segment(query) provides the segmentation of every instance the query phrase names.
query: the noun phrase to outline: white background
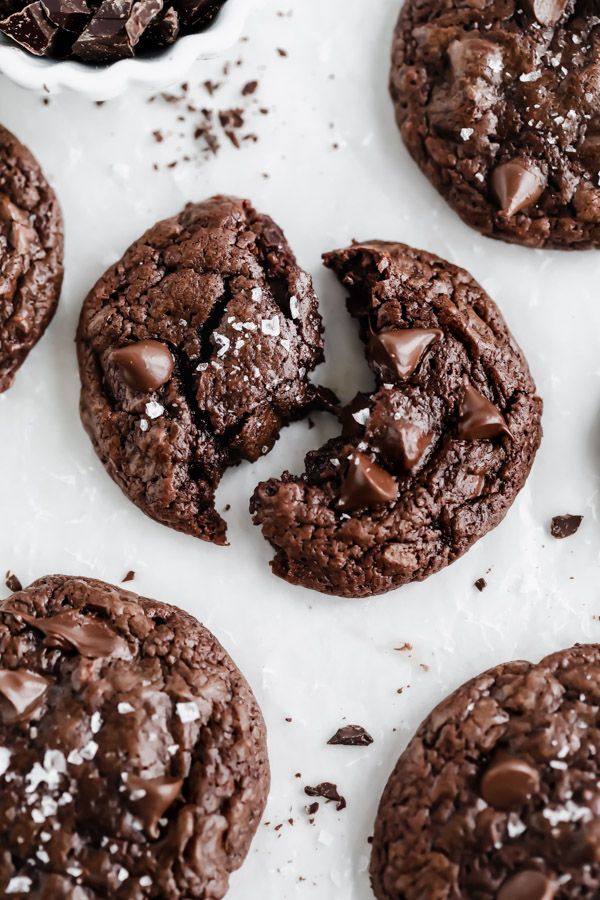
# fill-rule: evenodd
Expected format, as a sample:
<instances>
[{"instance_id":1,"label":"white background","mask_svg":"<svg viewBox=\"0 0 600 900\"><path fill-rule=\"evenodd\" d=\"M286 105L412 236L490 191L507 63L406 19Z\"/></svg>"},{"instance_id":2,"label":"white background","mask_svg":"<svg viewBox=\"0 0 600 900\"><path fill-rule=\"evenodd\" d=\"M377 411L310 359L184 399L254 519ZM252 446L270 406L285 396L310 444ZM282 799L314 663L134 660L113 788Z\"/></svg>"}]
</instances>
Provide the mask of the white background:
<instances>
[{"instance_id":1,"label":"white background","mask_svg":"<svg viewBox=\"0 0 600 900\"><path fill-rule=\"evenodd\" d=\"M199 64L190 76L190 94L198 104L225 108L239 103L242 84L259 79L254 105L268 106L269 115L250 112L248 129L260 137L238 151L226 141L218 157L205 161L192 134L197 117L178 107L136 92L102 107L66 94L43 105L40 98L0 81L1 120L37 153L62 202L67 226L66 281L56 320L7 393L0 396L0 570L12 569L25 584L46 573L61 572L119 581L129 568L137 573L132 589L187 608L212 629L250 679L267 719L274 782L268 809L243 870L232 878L230 900L367 900L371 895L366 872L369 837L378 798L394 761L426 713L451 689L488 666L517 657L536 660L547 652L600 637L597 516L600 437L600 311L598 252L566 253L527 250L484 239L461 224L416 169L400 142L387 93L388 55L398 0L270 0L247 24L248 39L229 58L244 60L212 99L200 85L207 77L217 81L223 61ZM327 363L317 375L347 399L371 382L338 283L320 266L320 254L357 238L398 239L435 252L470 269L499 304L529 360L545 405L545 439L528 483L502 525L453 566L427 581L368 601L337 600L289 586L269 574L270 549L248 517L248 499L257 480L287 468L300 472L304 453L334 432L334 425L323 416L311 432L303 422L288 428L269 457L228 474L219 493L219 507L229 503L230 548L219 548L170 531L148 519L124 498L97 461L78 420L78 383L73 338L81 302L92 283L146 227L184 205L218 192L246 195L283 226L302 265L314 275L326 324ZM304 811L303 785L333 780L349 802L343 813L323 803L312 826ZM326 741L344 721L364 725L376 740L369 748L326 747ZM586 516L578 535L561 542L549 537L549 518L567 512ZM489 587L480 595L472 583L485 574ZM169 170L163 165L186 154L192 159ZM151 134L162 128L166 140L159 146ZM413 644L413 652L393 650L405 642Z\"/></svg>"}]
</instances>

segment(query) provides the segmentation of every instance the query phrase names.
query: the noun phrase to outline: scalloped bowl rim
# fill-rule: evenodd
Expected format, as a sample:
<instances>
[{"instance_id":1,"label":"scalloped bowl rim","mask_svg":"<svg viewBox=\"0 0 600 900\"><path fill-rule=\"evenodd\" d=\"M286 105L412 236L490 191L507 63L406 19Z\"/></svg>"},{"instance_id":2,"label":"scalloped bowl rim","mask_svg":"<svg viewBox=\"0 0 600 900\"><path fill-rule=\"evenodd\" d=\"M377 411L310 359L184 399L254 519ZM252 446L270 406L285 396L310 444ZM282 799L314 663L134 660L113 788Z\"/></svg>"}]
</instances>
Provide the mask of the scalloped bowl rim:
<instances>
[{"instance_id":1,"label":"scalloped bowl rim","mask_svg":"<svg viewBox=\"0 0 600 900\"><path fill-rule=\"evenodd\" d=\"M204 31L179 38L172 46L150 56L123 60L106 66L93 67L73 60L54 60L36 57L0 37L0 73L23 88L53 94L68 89L94 100L107 100L124 93L127 88L143 86L150 88L165 87L183 79L197 60L217 56L229 49L241 38L248 14L265 0L227 0L211 25Z\"/></svg>"}]
</instances>

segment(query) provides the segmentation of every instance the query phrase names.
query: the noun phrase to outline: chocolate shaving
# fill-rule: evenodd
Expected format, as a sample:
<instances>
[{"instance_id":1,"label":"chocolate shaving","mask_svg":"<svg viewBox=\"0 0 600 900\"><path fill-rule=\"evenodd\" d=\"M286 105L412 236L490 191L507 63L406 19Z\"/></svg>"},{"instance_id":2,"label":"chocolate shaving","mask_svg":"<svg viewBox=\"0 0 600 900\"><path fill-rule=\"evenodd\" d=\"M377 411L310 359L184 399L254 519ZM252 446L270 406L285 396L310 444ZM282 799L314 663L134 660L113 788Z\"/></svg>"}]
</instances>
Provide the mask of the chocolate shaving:
<instances>
[{"instance_id":1,"label":"chocolate shaving","mask_svg":"<svg viewBox=\"0 0 600 900\"><path fill-rule=\"evenodd\" d=\"M345 798L339 794L336 784L328 782L323 782L313 787L309 786L305 786L304 790L306 795L310 797L320 797L324 799L328 802L335 802L337 811L345 809L347 805Z\"/></svg>"}]
</instances>

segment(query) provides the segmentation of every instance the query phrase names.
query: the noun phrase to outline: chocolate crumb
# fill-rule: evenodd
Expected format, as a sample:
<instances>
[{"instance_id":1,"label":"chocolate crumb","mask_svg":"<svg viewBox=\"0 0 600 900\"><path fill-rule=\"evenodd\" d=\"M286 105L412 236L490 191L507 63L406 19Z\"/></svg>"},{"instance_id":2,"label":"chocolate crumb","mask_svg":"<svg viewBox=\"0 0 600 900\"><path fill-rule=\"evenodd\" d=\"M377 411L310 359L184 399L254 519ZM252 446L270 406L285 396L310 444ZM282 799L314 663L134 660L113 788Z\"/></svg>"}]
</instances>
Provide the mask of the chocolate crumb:
<instances>
[{"instance_id":1,"label":"chocolate crumb","mask_svg":"<svg viewBox=\"0 0 600 900\"><path fill-rule=\"evenodd\" d=\"M155 140L158 143L162 143L164 140L164 136L161 130L156 130L154 131L153 132L153 136Z\"/></svg>"},{"instance_id":2,"label":"chocolate crumb","mask_svg":"<svg viewBox=\"0 0 600 900\"><path fill-rule=\"evenodd\" d=\"M576 533L580 526L583 519L581 515L564 514L552 518L551 527L551 534L554 538L561 539L571 536Z\"/></svg>"},{"instance_id":3,"label":"chocolate crumb","mask_svg":"<svg viewBox=\"0 0 600 900\"><path fill-rule=\"evenodd\" d=\"M284 57L284 58L288 56L288 52L285 49L281 48L277 48L277 52L280 57Z\"/></svg>"},{"instance_id":4,"label":"chocolate crumb","mask_svg":"<svg viewBox=\"0 0 600 900\"><path fill-rule=\"evenodd\" d=\"M475 588L476 587L478 591L482 592L487 586L487 582L483 577L479 577L474 583Z\"/></svg>"},{"instance_id":5,"label":"chocolate crumb","mask_svg":"<svg viewBox=\"0 0 600 900\"><path fill-rule=\"evenodd\" d=\"M336 784L328 782L323 782L313 787L309 786L305 786L304 790L306 795L312 797L321 797L327 801L335 802L337 811L345 809L347 805L345 798L339 794Z\"/></svg>"},{"instance_id":6,"label":"chocolate crumb","mask_svg":"<svg viewBox=\"0 0 600 900\"><path fill-rule=\"evenodd\" d=\"M241 92L243 96L246 96L254 94L258 86L258 80L254 80L246 83L243 87Z\"/></svg>"},{"instance_id":7,"label":"chocolate crumb","mask_svg":"<svg viewBox=\"0 0 600 900\"><path fill-rule=\"evenodd\" d=\"M134 570L129 570L123 578L121 583L125 583L134 580L136 574Z\"/></svg>"},{"instance_id":8,"label":"chocolate crumb","mask_svg":"<svg viewBox=\"0 0 600 900\"><path fill-rule=\"evenodd\" d=\"M412 644L408 643L409 642L404 642L403 644L399 646L394 648L396 650L402 652L407 651L411 651L413 648Z\"/></svg>"},{"instance_id":9,"label":"chocolate crumb","mask_svg":"<svg viewBox=\"0 0 600 900\"><path fill-rule=\"evenodd\" d=\"M373 738L363 727L356 725L347 725L339 729L327 742L330 745L359 746L367 746L373 743Z\"/></svg>"},{"instance_id":10,"label":"chocolate crumb","mask_svg":"<svg viewBox=\"0 0 600 900\"><path fill-rule=\"evenodd\" d=\"M17 592L22 590L22 586L21 582L17 576L9 570L6 572L5 581L6 586L12 593Z\"/></svg>"},{"instance_id":11,"label":"chocolate crumb","mask_svg":"<svg viewBox=\"0 0 600 900\"><path fill-rule=\"evenodd\" d=\"M319 808L319 801L315 801L305 807L306 814L310 816L315 815Z\"/></svg>"}]
</instances>

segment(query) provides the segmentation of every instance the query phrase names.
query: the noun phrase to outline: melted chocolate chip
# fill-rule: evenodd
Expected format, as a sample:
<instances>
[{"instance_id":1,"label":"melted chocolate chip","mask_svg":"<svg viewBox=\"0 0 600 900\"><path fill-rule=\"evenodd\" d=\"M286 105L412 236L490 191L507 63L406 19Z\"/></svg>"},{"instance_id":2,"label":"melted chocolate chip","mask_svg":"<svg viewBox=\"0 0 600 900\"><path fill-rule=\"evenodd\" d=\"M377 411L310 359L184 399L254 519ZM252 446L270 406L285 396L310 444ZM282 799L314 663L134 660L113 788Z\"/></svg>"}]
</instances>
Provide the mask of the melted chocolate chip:
<instances>
[{"instance_id":1,"label":"melted chocolate chip","mask_svg":"<svg viewBox=\"0 0 600 900\"><path fill-rule=\"evenodd\" d=\"M359 451L354 451L350 457L345 477L342 483L338 508L344 511L353 511L364 508L369 508L386 505L396 500L398 493L398 487L394 477L367 456Z\"/></svg>"},{"instance_id":2,"label":"melted chocolate chip","mask_svg":"<svg viewBox=\"0 0 600 900\"><path fill-rule=\"evenodd\" d=\"M110 362L116 364L125 383L134 390L145 393L158 389L170 379L174 366L174 360L171 352L168 347L156 340L143 340L112 351L109 357Z\"/></svg>"},{"instance_id":3,"label":"melted chocolate chip","mask_svg":"<svg viewBox=\"0 0 600 900\"><path fill-rule=\"evenodd\" d=\"M510 217L534 203L538 200L546 186L547 179L535 163L525 159L515 159L501 164L495 168L491 180L491 189L503 213Z\"/></svg>"},{"instance_id":4,"label":"melted chocolate chip","mask_svg":"<svg viewBox=\"0 0 600 900\"><path fill-rule=\"evenodd\" d=\"M568 5L568 0L525 0L525 4L541 25L548 26L555 25L563 15Z\"/></svg>"},{"instance_id":5,"label":"melted chocolate chip","mask_svg":"<svg viewBox=\"0 0 600 900\"><path fill-rule=\"evenodd\" d=\"M339 729L327 742L330 745L359 746L367 746L373 743L373 738L363 727L355 725L347 725Z\"/></svg>"},{"instance_id":6,"label":"melted chocolate chip","mask_svg":"<svg viewBox=\"0 0 600 900\"><path fill-rule=\"evenodd\" d=\"M554 538L561 539L571 536L577 532L584 516L568 514L552 517L551 526L551 534Z\"/></svg>"},{"instance_id":7,"label":"melted chocolate chip","mask_svg":"<svg viewBox=\"0 0 600 900\"><path fill-rule=\"evenodd\" d=\"M507 754L501 753L494 758L482 776L480 787L482 798L491 806L497 809L507 809L521 805L539 790L539 773L535 768L525 761Z\"/></svg>"},{"instance_id":8,"label":"melted chocolate chip","mask_svg":"<svg viewBox=\"0 0 600 900\"><path fill-rule=\"evenodd\" d=\"M377 431L374 435L377 445L385 461L394 467L398 466L406 472L411 473L416 469L427 449L433 441L433 435L429 432L425 431L418 425L405 418L396 419L392 418L387 423L385 428Z\"/></svg>"},{"instance_id":9,"label":"melted chocolate chip","mask_svg":"<svg viewBox=\"0 0 600 900\"><path fill-rule=\"evenodd\" d=\"M498 409L468 382L463 395L457 429L458 439L465 440L491 439L502 434L510 435L506 421Z\"/></svg>"},{"instance_id":10,"label":"melted chocolate chip","mask_svg":"<svg viewBox=\"0 0 600 900\"><path fill-rule=\"evenodd\" d=\"M130 804L133 811L141 820L145 830L151 837L156 838L159 834L158 823L166 811L179 796L183 785L183 779L168 777L159 777L147 779L129 774L127 780L127 787L130 792Z\"/></svg>"},{"instance_id":11,"label":"melted chocolate chip","mask_svg":"<svg viewBox=\"0 0 600 900\"><path fill-rule=\"evenodd\" d=\"M7 669L0 669L0 693L10 705L11 709L7 715L0 705L0 715L3 719L22 718L33 712L42 703L50 683L46 678L37 674L24 669L11 670Z\"/></svg>"},{"instance_id":12,"label":"melted chocolate chip","mask_svg":"<svg viewBox=\"0 0 600 900\"><path fill-rule=\"evenodd\" d=\"M554 882L541 872L533 870L526 870L508 878L501 887L497 895L497 900L552 900L556 891L556 886Z\"/></svg>"},{"instance_id":13,"label":"melted chocolate chip","mask_svg":"<svg viewBox=\"0 0 600 900\"><path fill-rule=\"evenodd\" d=\"M351 402L340 411L339 416L342 426L342 436L349 437L359 435L363 433L368 418L370 405L369 396L363 392L359 392Z\"/></svg>"},{"instance_id":14,"label":"melted chocolate chip","mask_svg":"<svg viewBox=\"0 0 600 900\"><path fill-rule=\"evenodd\" d=\"M438 329L415 329L388 330L371 335L368 345L368 357L379 368L385 372L389 372L391 376L403 379L407 378L414 373L426 349L435 341L440 339L444 333Z\"/></svg>"},{"instance_id":15,"label":"melted chocolate chip","mask_svg":"<svg viewBox=\"0 0 600 900\"><path fill-rule=\"evenodd\" d=\"M313 787L307 786L304 788L305 794L311 797L321 797L329 801L336 803L336 809L339 811L343 810L347 804L345 798L339 794L336 784L328 782L323 782Z\"/></svg>"},{"instance_id":16,"label":"melted chocolate chip","mask_svg":"<svg viewBox=\"0 0 600 900\"><path fill-rule=\"evenodd\" d=\"M6 604L0 608L0 612L16 615L32 626L43 632L46 636L45 644L63 649L73 648L84 657L95 658L112 656L129 657L127 643L120 637L104 622L88 620L74 610L66 610L50 617L36 617L23 612Z\"/></svg>"}]
</instances>

